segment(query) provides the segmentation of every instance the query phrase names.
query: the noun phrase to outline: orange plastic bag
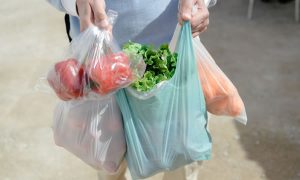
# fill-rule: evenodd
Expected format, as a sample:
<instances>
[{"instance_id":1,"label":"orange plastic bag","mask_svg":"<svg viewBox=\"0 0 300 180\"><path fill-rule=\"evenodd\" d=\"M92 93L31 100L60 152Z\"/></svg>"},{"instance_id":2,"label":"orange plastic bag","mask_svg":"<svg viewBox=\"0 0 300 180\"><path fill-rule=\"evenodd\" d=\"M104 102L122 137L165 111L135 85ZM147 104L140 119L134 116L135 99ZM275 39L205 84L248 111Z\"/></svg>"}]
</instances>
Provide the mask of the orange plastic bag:
<instances>
[{"instance_id":1,"label":"orange plastic bag","mask_svg":"<svg viewBox=\"0 0 300 180\"><path fill-rule=\"evenodd\" d=\"M198 37L193 39L193 45L197 61L198 72L206 102L207 111L215 115L221 115L234 117L234 118L245 125L247 121L247 118L244 104L236 88L226 75L222 71L215 62L209 53L203 45Z\"/></svg>"}]
</instances>

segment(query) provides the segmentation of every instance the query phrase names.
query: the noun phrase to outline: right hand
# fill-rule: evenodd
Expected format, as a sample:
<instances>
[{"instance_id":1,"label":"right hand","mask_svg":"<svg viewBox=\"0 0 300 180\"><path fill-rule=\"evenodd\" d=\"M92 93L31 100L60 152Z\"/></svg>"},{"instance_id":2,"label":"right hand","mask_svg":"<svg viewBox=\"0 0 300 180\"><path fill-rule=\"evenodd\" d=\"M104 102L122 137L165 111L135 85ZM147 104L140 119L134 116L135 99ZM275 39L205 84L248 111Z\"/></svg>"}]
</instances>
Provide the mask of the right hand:
<instances>
[{"instance_id":1,"label":"right hand","mask_svg":"<svg viewBox=\"0 0 300 180\"><path fill-rule=\"evenodd\" d=\"M190 21L191 23L192 33L193 37L195 37L206 30L209 23L209 13L204 1L205 0L179 0L180 3L178 15L178 20L181 25L183 21ZM196 4L196 8L193 14L193 8Z\"/></svg>"},{"instance_id":2,"label":"right hand","mask_svg":"<svg viewBox=\"0 0 300 180\"><path fill-rule=\"evenodd\" d=\"M93 25L94 25L100 28L101 29L103 29L111 31L112 28L108 21L108 19L105 10L105 0L76 0L76 5L77 5L80 22L80 30L81 32Z\"/></svg>"}]
</instances>

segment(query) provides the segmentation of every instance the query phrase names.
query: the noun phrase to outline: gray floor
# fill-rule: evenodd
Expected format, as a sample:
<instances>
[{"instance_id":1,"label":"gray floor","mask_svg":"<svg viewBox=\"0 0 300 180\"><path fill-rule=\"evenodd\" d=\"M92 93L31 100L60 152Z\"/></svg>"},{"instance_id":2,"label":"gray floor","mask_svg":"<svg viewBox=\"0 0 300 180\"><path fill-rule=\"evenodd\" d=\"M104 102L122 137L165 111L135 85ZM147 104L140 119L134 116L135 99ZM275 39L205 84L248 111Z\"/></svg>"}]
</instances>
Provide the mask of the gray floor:
<instances>
[{"instance_id":1,"label":"gray floor","mask_svg":"<svg viewBox=\"0 0 300 180\"><path fill-rule=\"evenodd\" d=\"M246 105L249 121L248 125L244 126L229 120L214 118L210 121L210 129L214 140L213 159L201 165L199 179L212 180L254 180L258 179L279 180L300 180L300 72L300 25L295 23L293 17L293 4L283 5L274 4L269 5L258 2L254 12L253 21L246 20L247 0L220 1L219 4L211 10L211 23L208 31L201 36L203 41L219 65L235 84L244 100ZM51 95L34 91L34 87L39 77L45 73L53 62L60 58L67 43L63 21L63 14L59 13L44 1L38 0L32 0L22 1L13 0L2 2L0 8L0 103L0 180L77 180L96 179L96 172L63 149L55 146L52 138L51 125L52 111L56 101Z\"/></svg>"}]
</instances>

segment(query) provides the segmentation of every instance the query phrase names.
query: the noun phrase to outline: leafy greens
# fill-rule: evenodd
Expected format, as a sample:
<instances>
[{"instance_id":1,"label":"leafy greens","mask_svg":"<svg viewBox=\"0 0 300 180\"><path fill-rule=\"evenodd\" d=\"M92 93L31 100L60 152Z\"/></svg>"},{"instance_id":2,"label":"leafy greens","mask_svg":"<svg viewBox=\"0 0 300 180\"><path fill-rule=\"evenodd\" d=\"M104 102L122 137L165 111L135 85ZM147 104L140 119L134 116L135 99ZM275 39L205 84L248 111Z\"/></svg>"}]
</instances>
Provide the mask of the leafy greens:
<instances>
[{"instance_id":1,"label":"leafy greens","mask_svg":"<svg viewBox=\"0 0 300 180\"><path fill-rule=\"evenodd\" d=\"M140 92L146 92L150 90L157 84L163 81L170 79L174 75L176 67L177 57L177 53L172 53L169 49L168 44L162 44L157 50L152 46L147 45L143 45L129 41L129 42L123 45L123 50L124 52L137 54L142 56L146 64L146 69L145 73L142 78L138 79L130 85L135 89Z\"/></svg>"}]
</instances>

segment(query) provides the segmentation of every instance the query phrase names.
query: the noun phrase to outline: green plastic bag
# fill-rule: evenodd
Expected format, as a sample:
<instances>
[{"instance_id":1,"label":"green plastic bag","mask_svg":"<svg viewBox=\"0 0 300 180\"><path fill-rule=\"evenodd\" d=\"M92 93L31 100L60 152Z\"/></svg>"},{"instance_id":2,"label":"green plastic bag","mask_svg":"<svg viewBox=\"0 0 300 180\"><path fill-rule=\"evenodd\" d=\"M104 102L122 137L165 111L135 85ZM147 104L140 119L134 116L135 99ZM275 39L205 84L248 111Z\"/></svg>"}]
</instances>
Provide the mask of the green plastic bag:
<instances>
[{"instance_id":1,"label":"green plastic bag","mask_svg":"<svg viewBox=\"0 0 300 180\"><path fill-rule=\"evenodd\" d=\"M138 95L128 89L124 89L117 92L116 98L122 112L127 144L127 153L126 157L131 174L134 179L146 178L162 171L175 169L195 161L210 159L211 151L211 139L206 127L207 125L207 115L204 96L199 82L192 42L190 22L185 22L179 35L175 51L178 53L178 57L176 71L173 77L169 80L163 83L155 93L148 96L142 97L140 93Z\"/></svg>"}]
</instances>

